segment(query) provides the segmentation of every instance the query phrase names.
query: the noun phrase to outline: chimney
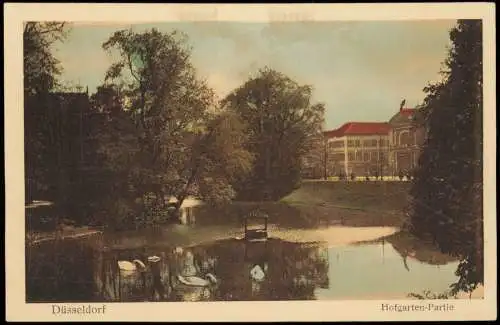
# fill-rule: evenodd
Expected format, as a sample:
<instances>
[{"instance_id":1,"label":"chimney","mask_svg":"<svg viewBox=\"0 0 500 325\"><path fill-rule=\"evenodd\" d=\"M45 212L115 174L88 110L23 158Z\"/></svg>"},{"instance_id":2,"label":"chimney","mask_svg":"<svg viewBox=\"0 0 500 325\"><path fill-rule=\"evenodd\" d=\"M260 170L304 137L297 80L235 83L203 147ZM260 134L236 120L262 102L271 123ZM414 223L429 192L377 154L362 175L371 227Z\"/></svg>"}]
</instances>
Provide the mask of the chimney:
<instances>
[{"instance_id":1,"label":"chimney","mask_svg":"<svg viewBox=\"0 0 500 325\"><path fill-rule=\"evenodd\" d=\"M403 99L400 105L400 112L401 112L406 102L406 101L407 100Z\"/></svg>"}]
</instances>

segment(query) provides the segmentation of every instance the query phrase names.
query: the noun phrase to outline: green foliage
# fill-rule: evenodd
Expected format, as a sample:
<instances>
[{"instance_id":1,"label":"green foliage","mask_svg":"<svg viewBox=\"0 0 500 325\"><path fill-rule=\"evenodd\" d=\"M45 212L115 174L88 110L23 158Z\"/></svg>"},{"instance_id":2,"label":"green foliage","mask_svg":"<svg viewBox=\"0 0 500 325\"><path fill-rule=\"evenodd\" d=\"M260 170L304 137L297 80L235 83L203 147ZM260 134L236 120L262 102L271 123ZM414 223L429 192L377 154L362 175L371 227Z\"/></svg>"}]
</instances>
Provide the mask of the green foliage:
<instances>
[{"instance_id":1,"label":"green foliage","mask_svg":"<svg viewBox=\"0 0 500 325\"><path fill-rule=\"evenodd\" d=\"M246 140L243 123L237 115L215 109L213 93L204 82L197 79L194 69L189 61L190 50L185 47L183 38L177 33L161 33L154 29L141 33L134 33L126 30L117 32L103 45L103 49L118 51L120 59L111 65L106 75L107 82L92 97L93 108L107 117L98 126L99 155L103 158L103 167L115 178L113 194L122 197L141 198L138 213L143 223L156 218L158 211L165 208L165 198L172 196L178 199L177 210L188 195L215 201L225 201L233 197L233 191L230 184L235 177L243 175L251 168L252 156L243 146ZM151 203L143 196L150 192L155 199Z\"/></svg>"},{"instance_id":2,"label":"green foliage","mask_svg":"<svg viewBox=\"0 0 500 325\"><path fill-rule=\"evenodd\" d=\"M60 129L57 118L58 110L50 110L50 99L49 92L55 89L58 84L58 77L63 69L52 52L52 46L59 41L63 41L68 31L65 23L53 22L25 22L23 33L23 61L24 91L25 173L26 200L30 202L34 195L39 197L54 187L54 173L58 169L54 161L57 157L52 153L57 146L55 142L57 138L57 133Z\"/></svg>"},{"instance_id":3,"label":"green foliage","mask_svg":"<svg viewBox=\"0 0 500 325\"><path fill-rule=\"evenodd\" d=\"M300 181L301 160L310 150L309 139L320 132L323 121L324 105L320 103L311 104L312 86L300 85L286 76L276 71L267 68L260 71L257 77L252 78L225 98L222 103L227 109L236 113L242 120L246 126L246 133L249 137L246 147L255 157L254 167L248 176L239 178L234 184L239 199L248 200L277 200L297 188Z\"/></svg>"},{"instance_id":4,"label":"green foliage","mask_svg":"<svg viewBox=\"0 0 500 325\"><path fill-rule=\"evenodd\" d=\"M193 164L198 171L198 180L197 182L199 189L198 193L200 197L206 200L217 204L225 202L234 197L235 193L231 184L236 180L243 178L250 173L253 165L254 157L244 146L249 138L244 134L245 128L239 117L230 112L222 112L211 121L209 122L208 131L203 140L196 144L194 156L196 160Z\"/></svg>"},{"instance_id":5,"label":"green foliage","mask_svg":"<svg viewBox=\"0 0 500 325\"><path fill-rule=\"evenodd\" d=\"M422 120L427 130L427 139L419 161L419 165L412 190L412 211L408 227L417 236L430 238L446 253L459 257L462 261L457 271L460 278L453 291L463 290L467 291L483 281L483 222L482 199L482 116L483 109L482 81L482 26L480 20L460 20L450 33L452 43L443 73L444 80L425 88L427 95L421 108L424 115Z\"/></svg>"},{"instance_id":6,"label":"green foliage","mask_svg":"<svg viewBox=\"0 0 500 325\"><path fill-rule=\"evenodd\" d=\"M59 60L54 56L51 50L52 45L59 41L63 41L68 32L67 23L61 22L28 22L24 23L23 38L24 91L26 96L31 96L49 91L55 88L58 84L57 77L62 71Z\"/></svg>"}]
</instances>

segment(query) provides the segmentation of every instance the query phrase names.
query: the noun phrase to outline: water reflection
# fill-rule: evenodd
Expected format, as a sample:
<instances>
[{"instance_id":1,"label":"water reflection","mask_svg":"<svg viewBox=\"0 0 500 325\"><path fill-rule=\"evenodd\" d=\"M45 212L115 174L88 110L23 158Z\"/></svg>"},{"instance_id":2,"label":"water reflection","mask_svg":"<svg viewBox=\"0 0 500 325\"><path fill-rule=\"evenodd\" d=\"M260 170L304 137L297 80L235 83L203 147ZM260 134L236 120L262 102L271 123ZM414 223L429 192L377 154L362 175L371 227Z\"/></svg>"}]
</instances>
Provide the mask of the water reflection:
<instances>
[{"instance_id":1,"label":"water reflection","mask_svg":"<svg viewBox=\"0 0 500 325\"><path fill-rule=\"evenodd\" d=\"M50 301L59 302L70 302L102 300L98 283L103 275L97 273L101 268L102 262L98 253L86 245L76 240L66 240L63 242L47 242L38 244L38 246L27 249L26 254L26 297L27 301L38 302Z\"/></svg>"},{"instance_id":2,"label":"water reflection","mask_svg":"<svg viewBox=\"0 0 500 325\"><path fill-rule=\"evenodd\" d=\"M183 225L194 225L196 222L196 217L195 217L197 209L201 209L198 207L192 206L189 206L181 208L180 215L180 223Z\"/></svg>"},{"instance_id":3,"label":"water reflection","mask_svg":"<svg viewBox=\"0 0 500 325\"><path fill-rule=\"evenodd\" d=\"M135 249L111 249L97 248L74 241L65 241L56 247L52 244L45 244L29 249L27 256L27 302L58 301L171 301L288 300L394 298L405 298L409 292L420 292L427 289L437 292L444 291L456 280L454 274L456 262L403 233L399 233L378 241L353 245L330 247L327 242L297 243L274 238L264 242L247 243L243 240L226 239L195 246L145 246ZM141 261L145 268L120 269L118 261Z\"/></svg>"},{"instance_id":4,"label":"water reflection","mask_svg":"<svg viewBox=\"0 0 500 325\"><path fill-rule=\"evenodd\" d=\"M369 239L375 239L392 234L399 229L395 226L380 226L373 215L362 212L349 212L349 218L347 218L337 210L331 210L324 208L301 206L291 206L280 203L259 204L251 203L239 203L216 208L204 205L183 208L179 223L153 229L115 233L107 233L106 237L109 245L116 248L126 248L167 245L190 246L205 244L218 240L243 236L244 228L244 216L257 209L269 215L268 232L272 237L292 242L326 241L331 245L343 245Z\"/></svg>"},{"instance_id":5,"label":"water reflection","mask_svg":"<svg viewBox=\"0 0 500 325\"><path fill-rule=\"evenodd\" d=\"M455 279L456 260L440 253L433 247L391 227L386 227L387 220L351 210L347 219L338 210L321 207L294 206L274 204L235 204L216 208L208 206L188 206L182 209L180 223L166 227L119 234L110 233L96 242L69 240L52 243L48 242L27 248L27 300L31 302L56 301L182 301L233 300L286 300L392 298L405 298L408 293L426 291L443 292ZM243 217L257 208L268 214L270 224L269 233L272 238L265 242L248 243L235 238L242 236ZM133 265L135 259L145 266L137 268L122 266ZM382 238L367 242L368 238Z\"/></svg>"},{"instance_id":6,"label":"water reflection","mask_svg":"<svg viewBox=\"0 0 500 325\"><path fill-rule=\"evenodd\" d=\"M413 258L405 259L388 240L375 243L338 247L330 248L329 253L330 266L328 275L330 279L337 279L337 281L331 281L329 288L316 290L316 299L407 299L408 293L429 290L433 292L443 292L449 289L450 285L457 280L454 272L457 266L457 261L439 265L432 265Z\"/></svg>"}]
</instances>

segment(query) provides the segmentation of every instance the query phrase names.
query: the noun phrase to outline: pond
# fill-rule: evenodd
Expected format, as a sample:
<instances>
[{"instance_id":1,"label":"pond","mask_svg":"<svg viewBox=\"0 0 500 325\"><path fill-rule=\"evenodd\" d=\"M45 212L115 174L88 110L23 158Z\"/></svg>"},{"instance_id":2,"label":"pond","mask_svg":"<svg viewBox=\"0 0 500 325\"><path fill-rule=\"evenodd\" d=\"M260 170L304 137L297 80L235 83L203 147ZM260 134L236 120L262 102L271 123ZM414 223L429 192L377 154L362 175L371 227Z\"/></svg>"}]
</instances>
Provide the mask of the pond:
<instances>
[{"instance_id":1,"label":"pond","mask_svg":"<svg viewBox=\"0 0 500 325\"><path fill-rule=\"evenodd\" d=\"M438 293L446 291L457 279L454 275L458 262L393 227L345 225L350 216L343 214L339 221L334 211L317 218L318 213L293 212L292 208L284 213L270 213L270 238L263 242L247 242L240 238L242 234L242 218L230 217L228 213L209 214L200 210L190 211L182 224L166 227L155 231L113 234L107 234L91 240L68 240L42 243L27 249L27 302L170 301L238 301L261 300L321 300L344 299L406 299L410 293L422 293L425 289ZM200 282L200 286L193 286L192 278Z\"/></svg>"}]
</instances>

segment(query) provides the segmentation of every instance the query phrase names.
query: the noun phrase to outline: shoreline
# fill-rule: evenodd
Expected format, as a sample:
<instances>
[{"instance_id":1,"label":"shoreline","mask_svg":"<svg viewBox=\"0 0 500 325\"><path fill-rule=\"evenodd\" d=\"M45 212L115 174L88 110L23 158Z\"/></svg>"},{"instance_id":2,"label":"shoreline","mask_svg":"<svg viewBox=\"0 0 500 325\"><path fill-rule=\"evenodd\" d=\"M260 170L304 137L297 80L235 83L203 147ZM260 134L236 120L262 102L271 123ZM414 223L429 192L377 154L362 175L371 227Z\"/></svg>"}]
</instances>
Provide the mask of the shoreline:
<instances>
[{"instance_id":1,"label":"shoreline","mask_svg":"<svg viewBox=\"0 0 500 325\"><path fill-rule=\"evenodd\" d=\"M67 229L60 232L55 231L47 232L30 232L26 233L25 240L27 246L32 246L41 243L58 239L62 240L67 239L81 239L95 235L99 234L103 234L103 231L95 229L91 229L87 227L80 227L76 228L73 228L70 230Z\"/></svg>"}]
</instances>

